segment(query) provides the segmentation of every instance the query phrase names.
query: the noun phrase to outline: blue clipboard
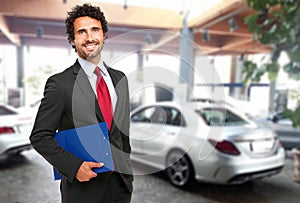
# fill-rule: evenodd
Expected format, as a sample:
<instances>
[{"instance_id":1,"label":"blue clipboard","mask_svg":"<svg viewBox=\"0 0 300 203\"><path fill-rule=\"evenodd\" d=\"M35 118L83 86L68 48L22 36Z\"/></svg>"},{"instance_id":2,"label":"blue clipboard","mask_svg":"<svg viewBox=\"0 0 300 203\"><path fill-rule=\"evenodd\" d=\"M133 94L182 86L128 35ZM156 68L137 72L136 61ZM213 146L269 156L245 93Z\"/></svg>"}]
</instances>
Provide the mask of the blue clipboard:
<instances>
[{"instance_id":1,"label":"blue clipboard","mask_svg":"<svg viewBox=\"0 0 300 203\"><path fill-rule=\"evenodd\" d=\"M63 147L67 151L71 153L84 161L100 162L104 163L104 166L100 168L93 168L93 171L97 173L109 172L114 170L114 165L111 150L108 134L107 122L102 122L100 123L82 127L65 130L59 132L55 134L54 138L59 146ZM54 175L54 179L59 181L62 177L57 170L53 166Z\"/></svg>"}]
</instances>

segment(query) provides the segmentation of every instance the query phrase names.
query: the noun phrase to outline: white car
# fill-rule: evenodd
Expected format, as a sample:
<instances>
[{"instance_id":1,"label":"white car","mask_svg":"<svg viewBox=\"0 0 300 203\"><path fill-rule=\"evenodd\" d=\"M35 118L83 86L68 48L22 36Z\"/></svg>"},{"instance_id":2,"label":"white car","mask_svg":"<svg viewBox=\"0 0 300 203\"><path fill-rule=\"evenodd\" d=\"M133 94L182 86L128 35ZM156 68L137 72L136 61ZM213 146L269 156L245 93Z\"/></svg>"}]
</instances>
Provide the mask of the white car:
<instances>
[{"instance_id":1,"label":"white car","mask_svg":"<svg viewBox=\"0 0 300 203\"><path fill-rule=\"evenodd\" d=\"M32 148L29 138L30 132L32 128L33 122L33 117L30 115L22 114L16 109L10 106L6 105L0 105L0 159L6 159L19 153L25 150L28 150Z\"/></svg>"},{"instance_id":2,"label":"white car","mask_svg":"<svg viewBox=\"0 0 300 203\"><path fill-rule=\"evenodd\" d=\"M180 104L171 102L162 102L141 106L135 109L131 115L130 140L132 148L132 160L148 165L152 166L153 170L147 172L158 172L154 170L166 170L167 175L171 183L179 188L187 185L195 179L199 181L224 184L238 184L279 173L284 166L285 160L285 154L277 136L272 130L258 126L253 122L243 115L234 111L227 106L208 102L193 102Z\"/></svg>"}]
</instances>

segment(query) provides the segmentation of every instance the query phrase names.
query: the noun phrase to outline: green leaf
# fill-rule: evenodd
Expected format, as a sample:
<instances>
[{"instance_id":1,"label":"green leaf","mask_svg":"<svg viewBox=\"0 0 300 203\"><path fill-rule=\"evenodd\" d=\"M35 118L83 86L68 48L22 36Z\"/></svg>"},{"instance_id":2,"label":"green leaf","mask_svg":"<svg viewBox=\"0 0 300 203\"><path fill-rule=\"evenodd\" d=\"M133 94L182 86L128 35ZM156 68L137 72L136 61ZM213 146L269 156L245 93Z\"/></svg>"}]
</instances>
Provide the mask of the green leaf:
<instances>
[{"instance_id":1,"label":"green leaf","mask_svg":"<svg viewBox=\"0 0 300 203\"><path fill-rule=\"evenodd\" d=\"M271 60L273 63L277 62L279 57L280 57L281 54L281 50L279 48L275 48L273 51L271 58Z\"/></svg>"},{"instance_id":2,"label":"green leaf","mask_svg":"<svg viewBox=\"0 0 300 203\"><path fill-rule=\"evenodd\" d=\"M295 128L299 126L300 126L300 106L298 106L295 110L287 109L285 110L283 114L284 116L285 117L291 120L292 122L292 126Z\"/></svg>"},{"instance_id":3,"label":"green leaf","mask_svg":"<svg viewBox=\"0 0 300 203\"><path fill-rule=\"evenodd\" d=\"M267 32L266 32L262 33L262 34L259 39L259 41L263 44L270 44L270 43L274 36L271 34Z\"/></svg>"},{"instance_id":4,"label":"green leaf","mask_svg":"<svg viewBox=\"0 0 300 203\"><path fill-rule=\"evenodd\" d=\"M277 25L275 23L273 26L272 24L270 31L269 29L269 33L274 34L277 29Z\"/></svg>"},{"instance_id":5,"label":"green leaf","mask_svg":"<svg viewBox=\"0 0 300 203\"><path fill-rule=\"evenodd\" d=\"M274 62L273 63L269 63L264 66L266 66L266 70L268 73L268 77L270 81L273 81L277 79L275 78L277 78L280 67L280 65L278 63Z\"/></svg>"},{"instance_id":6,"label":"green leaf","mask_svg":"<svg viewBox=\"0 0 300 203\"><path fill-rule=\"evenodd\" d=\"M252 80L254 74L257 69L258 68L256 63L254 63L251 61L248 60L244 62L242 73L243 73L243 80L245 85L248 86Z\"/></svg>"},{"instance_id":7,"label":"green leaf","mask_svg":"<svg viewBox=\"0 0 300 203\"><path fill-rule=\"evenodd\" d=\"M244 21L247 26L248 24L248 28L249 32L255 33L259 33L261 30L260 26L257 23L258 18L258 14L254 14L249 16L248 16L244 18Z\"/></svg>"},{"instance_id":8,"label":"green leaf","mask_svg":"<svg viewBox=\"0 0 300 203\"><path fill-rule=\"evenodd\" d=\"M290 62L286 64L285 63L283 70L287 73L289 78L296 80L300 80L300 63L298 62Z\"/></svg>"},{"instance_id":9,"label":"green leaf","mask_svg":"<svg viewBox=\"0 0 300 203\"><path fill-rule=\"evenodd\" d=\"M253 8L254 10L259 11L264 10L262 9L268 8L275 5L279 3L278 0L268 0L270 1L262 0L247 0L248 6Z\"/></svg>"},{"instance_id":10,"label":"green leaf","mask_svg":"<svg viewBox=\"0 0 300 203\"><path fill-rule=\"evenodd\" d=\"M264 68L262 67L263 68L258 68L255 72L252 79L253 82L258 82L262 79L261 78L265 73L266 72Z\"/></svg>"}]
</instances>

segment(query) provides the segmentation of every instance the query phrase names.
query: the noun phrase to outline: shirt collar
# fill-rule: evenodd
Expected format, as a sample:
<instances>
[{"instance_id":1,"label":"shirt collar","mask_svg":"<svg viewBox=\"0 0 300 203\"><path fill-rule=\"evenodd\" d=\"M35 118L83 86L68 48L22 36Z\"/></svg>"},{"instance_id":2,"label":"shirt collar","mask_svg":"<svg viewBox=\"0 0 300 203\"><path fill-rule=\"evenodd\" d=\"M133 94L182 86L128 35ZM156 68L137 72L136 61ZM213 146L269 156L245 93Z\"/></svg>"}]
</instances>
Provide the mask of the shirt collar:
<instances>
[{"instance_id":1,"label":"shirt collar","mask_svg":"<svg viewBox=\"0 0 300 203\"><path fill-rule=\"evenodd\" d=\"M85 73L86 73L88 77L92 77L94 73L94 68L95 70L96 65L90 62L79 57L78 60ZM102 76L106 76L108 75L108 71L107 70L104 66L102 61L101 60L97 66L100 68L102 74L104 75Z\"/></svg>"}]
</instances>

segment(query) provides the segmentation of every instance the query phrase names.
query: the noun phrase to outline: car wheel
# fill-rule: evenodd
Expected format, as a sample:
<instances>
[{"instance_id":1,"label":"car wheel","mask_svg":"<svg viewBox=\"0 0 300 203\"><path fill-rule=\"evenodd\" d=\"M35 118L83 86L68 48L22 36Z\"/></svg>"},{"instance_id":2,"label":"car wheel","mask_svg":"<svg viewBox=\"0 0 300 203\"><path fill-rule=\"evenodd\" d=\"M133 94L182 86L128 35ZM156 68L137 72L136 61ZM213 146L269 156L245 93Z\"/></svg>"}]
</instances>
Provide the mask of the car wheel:
<instances>
[{"instance_id":1,"label":"car wheel","mask_svg":"<svg viewBox=\"0 0 300 203\"><path fill-rule=\"evenodd\" d=\"M194 179L194 171L191 162L188 157L187 155L180 151L172 151L168 156L166 162L167 166L166 171L169 181L174 185L178 187L185 187L191 183Z\"/></svg>"}]
</instances>

